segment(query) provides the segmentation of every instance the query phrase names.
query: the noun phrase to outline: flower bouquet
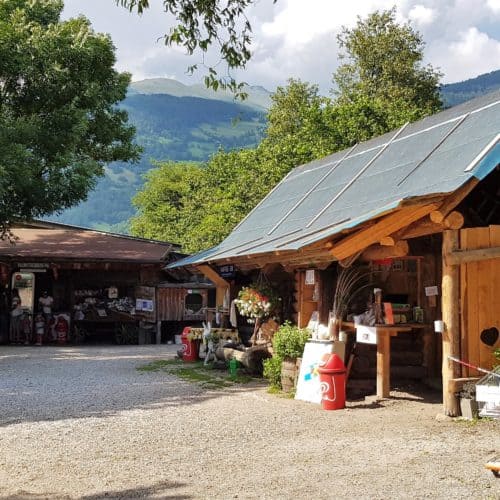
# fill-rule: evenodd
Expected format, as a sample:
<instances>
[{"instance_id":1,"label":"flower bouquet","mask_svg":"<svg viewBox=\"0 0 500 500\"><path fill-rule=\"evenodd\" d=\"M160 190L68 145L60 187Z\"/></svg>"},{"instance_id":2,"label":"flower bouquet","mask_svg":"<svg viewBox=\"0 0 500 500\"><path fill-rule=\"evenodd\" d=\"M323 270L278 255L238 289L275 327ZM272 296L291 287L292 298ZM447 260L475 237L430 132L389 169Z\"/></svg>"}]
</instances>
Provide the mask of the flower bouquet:
<instances>
[{"instance_id":1,"label":"flower bouquet","mask_svg":"<svg viewBox=\"0 0 500 500\"><path fill-rule=\"evenodd\" d=\"M235 302L240 314L248 318L248 322L251 323L269 316L273 314L279 302L279 298L269 289L258 288L257 286L249 286L241 289Z\"/></svg>"}]
</instances>

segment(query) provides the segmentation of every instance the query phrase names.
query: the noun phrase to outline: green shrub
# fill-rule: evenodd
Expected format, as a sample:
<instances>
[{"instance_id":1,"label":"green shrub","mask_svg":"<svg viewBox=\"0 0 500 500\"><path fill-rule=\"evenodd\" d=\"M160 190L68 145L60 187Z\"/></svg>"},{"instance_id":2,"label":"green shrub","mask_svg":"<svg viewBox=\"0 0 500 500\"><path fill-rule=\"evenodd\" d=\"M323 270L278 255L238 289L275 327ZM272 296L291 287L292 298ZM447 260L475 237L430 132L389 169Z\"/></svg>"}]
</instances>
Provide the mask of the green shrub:
<instances>
[{"instance_id":1,"label":"green shrub","mask_svg":"<svg viewBox=\"0 0 500 500\"><path fill-rule=\"evenodd\" d=\"M268 379L271 387L277 388L281 389L281 368L282 360L278 357L274 357L263 360L263 376Z\"/></svg>"},{"instance_id":2,"label":"green shrub","mask_svg":"<svg viewBox=\"0 0 500 500\"><path fill-rule=\"evenodd\" d=\"M282 359L287 358L297 358L302 356L305 345L309 338L309 333L306 329L302 329L294 325L289 322L285 322L278 330L275 334L273 340L273 348L275 356Z\"/></svg>"}]
</instances>

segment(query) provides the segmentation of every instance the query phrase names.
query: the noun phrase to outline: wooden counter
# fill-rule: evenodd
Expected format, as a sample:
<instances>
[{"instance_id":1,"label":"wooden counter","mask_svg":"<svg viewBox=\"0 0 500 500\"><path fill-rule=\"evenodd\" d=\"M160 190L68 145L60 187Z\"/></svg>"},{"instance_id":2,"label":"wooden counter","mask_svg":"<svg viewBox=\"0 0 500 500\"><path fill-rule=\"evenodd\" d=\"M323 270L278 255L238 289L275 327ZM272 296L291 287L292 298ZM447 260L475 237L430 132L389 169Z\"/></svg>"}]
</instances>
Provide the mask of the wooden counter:
<instances>
[{"instance_id":1,"label":"wooden counter","mask_svg":"<svg viewBox=\"0 0 500 500\"><path fill-rule=\"evenodd\" d=\"M380 324L375 325L377 336L377 362L376 375L376 393L378 398L388 398L390 394L390 338L396 336L400 333L418 332L431 326L420 323L405 323L392 325ZM356 326L351 322L342 322L342 327L346 327L355 330Z\"/></svg>"}]
</instances>

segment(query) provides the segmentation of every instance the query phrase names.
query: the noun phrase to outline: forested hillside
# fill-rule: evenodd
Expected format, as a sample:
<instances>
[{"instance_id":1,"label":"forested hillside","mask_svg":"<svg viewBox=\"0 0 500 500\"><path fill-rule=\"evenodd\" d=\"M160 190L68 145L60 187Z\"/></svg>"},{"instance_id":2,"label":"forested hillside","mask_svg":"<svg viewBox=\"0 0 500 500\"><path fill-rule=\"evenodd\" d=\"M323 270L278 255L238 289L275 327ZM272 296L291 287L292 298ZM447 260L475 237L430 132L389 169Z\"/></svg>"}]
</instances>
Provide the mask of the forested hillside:
<instances>
[{"instance_id":1,"label":"forested hillside","mask_svg":"<svg viewBox=\"0 0 500 500\"><path fill-rule=\"evenodd\" d=\"M494 91L500 88L500 70L489 73L480 75L477 77L465 81L449 84L443 86L441 91L444 107L450 107L487 93Z\"/></svg>"},{"instance_id":2,"label":"forested hillside","mask_svg":"<svg viewBox=\"0 0 500 500\"><path fill-rule=\"evenodd\" d=\"M263 135L265 123L265 110L259 104L265 104L265 91L258 89L256 99L252 99L255 92L251 91L249 101L243 104L234 102L189 96L178 96L156 93L160 91L172 90L172 80L165 80L161 87L161 80L133 83L129 95L120 106L129 112L129 120L137 129L136 141L145 149L139 164L113 163L106 168L106 176L100 180L87 201L51 219L70 224L119 231L126 231L126 222L135 212L130 201L143 184L143 174L152 169L152 161L204 161L221 148L230 149L253 146L259 143ZM198 91L176 82L187 95Z\"/></svg>"}]
</instances>

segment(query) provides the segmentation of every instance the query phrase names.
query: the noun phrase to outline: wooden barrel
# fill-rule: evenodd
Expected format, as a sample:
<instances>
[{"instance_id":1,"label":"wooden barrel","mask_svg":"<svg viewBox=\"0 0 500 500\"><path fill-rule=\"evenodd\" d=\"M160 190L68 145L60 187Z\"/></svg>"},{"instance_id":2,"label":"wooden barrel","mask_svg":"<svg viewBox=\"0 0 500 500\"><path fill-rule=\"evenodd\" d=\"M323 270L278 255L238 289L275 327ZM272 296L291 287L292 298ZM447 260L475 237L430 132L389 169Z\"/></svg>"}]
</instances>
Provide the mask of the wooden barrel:
<instances>
[{"instance_id":1,"label":"wooden barrel","mask_svg":"<svg viewBox=\"0 0 500 500\"><path fill-rule=\"evenodd\" d=\"M286 358L282 361L281 376L281 380L282 390L285 392L289 392L293 390L295 384L297 367L296 366L296 360L291 358Z\"/></svg>"}]
</instances>

